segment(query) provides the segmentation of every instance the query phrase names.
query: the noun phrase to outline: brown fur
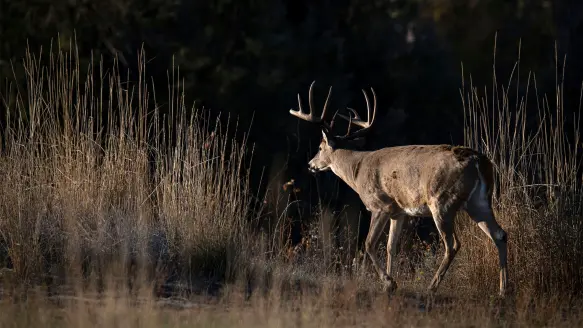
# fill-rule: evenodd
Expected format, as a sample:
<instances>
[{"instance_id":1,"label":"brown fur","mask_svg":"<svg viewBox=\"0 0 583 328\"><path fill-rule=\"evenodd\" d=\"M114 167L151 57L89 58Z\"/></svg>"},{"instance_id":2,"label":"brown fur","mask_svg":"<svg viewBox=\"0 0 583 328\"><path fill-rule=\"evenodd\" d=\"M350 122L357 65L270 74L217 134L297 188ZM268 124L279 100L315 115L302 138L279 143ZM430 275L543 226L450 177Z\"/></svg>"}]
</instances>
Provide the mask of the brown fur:
<instances>
[{"instance_id":1,"label":"brown fur","mask_svg":"<svg viewBox=\"0 0 583 328\"><path fill-rule=\"evenodd\" d=\"M471 148L463 146L456 146L445 145L447 148L451 149L456 157L460 162L464 162L470 160L479 160L479 169L485 181L488 190L490 194L493 190L494 184L494 170L493 165L489 158L485 155Z\"/></svg>"},{"instance_id":2,"label":"brown fur","mask_svg":"<svg viewBox=\"0 0 583 328\"><path fill-rule=\"evenodd\" d=\"M369 210L387 210L387 197L396 202L390 206L397 210L428 205L432 202L434 197L445 196L455 189L454 201L466 201L479 175L475 163L484 162L481 158L488 159L479 153L469 148L443 145L416 145L391 147L372 152L358 152L341 149L336 150L332 156L334 164L330 167L339 177L345 181L358 193ZM481 176L491 177L491 171L487 164L480 164Z\"/></svg>"}]
</instances>

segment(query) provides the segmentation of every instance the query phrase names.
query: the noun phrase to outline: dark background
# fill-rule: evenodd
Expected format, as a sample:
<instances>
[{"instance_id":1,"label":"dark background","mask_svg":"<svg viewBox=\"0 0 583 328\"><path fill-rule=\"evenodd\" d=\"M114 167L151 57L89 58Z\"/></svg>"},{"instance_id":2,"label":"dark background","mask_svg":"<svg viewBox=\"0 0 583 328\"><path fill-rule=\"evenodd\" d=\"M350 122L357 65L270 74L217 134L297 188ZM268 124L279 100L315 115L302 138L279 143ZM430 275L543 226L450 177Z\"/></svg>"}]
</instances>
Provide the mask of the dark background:
<instances>
[{"instance_id":1,"label":"dark background","mask_svg":"<svg viewBox=\"0 0 583 328\"><path fill-rule=\"evenodd\" d=\"M347 203L359 207L358 198L331 174L323 174L315 178L306 172L307 162L314 154L320 139L319 129L288 115L288 109L297 107L296 94L300 92L307 106L307 88L314 79L316 107L320 110L329 85L333 85L331 110L348 106L364 111L364 99L359 89L374 87L378 97L377 126L364 148L373 149L383 146L416 143L463 143L463 114L459 90L462 79L462 61L466 82L470 74L477 87L491 86L496 41L496 72L505 85L521 48L521 76L526 76L528 70L535 72L539 91L553 93L555 80L555 42L559 57L568 56L565 83L565 110L577 110L583 67L583 1L433 0L330 0L326 1L288 0L259 1L249 0L44 0L0 0L0 78L24 82L24 72L19 65L28 45L33 53L60 44L65 48L76 39L82 68L88 64L92 55L109 63L117 54L123 72L130 70L130 78L135 78L139 50L143 47L148 58L147 75L152 75L162 112L166 109L168 71L175 63L183 76L187 102L238 118L240 126L245 127L252 122L250 142L255 144L253 187L261 200L268 189L268 213L290 212L288 216L305 222L308 215L303 210L316 210L316 201L320 196L339 214ZM297 192L284 191L281 185L293 178ZM288 197L303 199L292 207L285 207ZM296 242L300 225L293 225Z\"/></svg>"}]
</instances>

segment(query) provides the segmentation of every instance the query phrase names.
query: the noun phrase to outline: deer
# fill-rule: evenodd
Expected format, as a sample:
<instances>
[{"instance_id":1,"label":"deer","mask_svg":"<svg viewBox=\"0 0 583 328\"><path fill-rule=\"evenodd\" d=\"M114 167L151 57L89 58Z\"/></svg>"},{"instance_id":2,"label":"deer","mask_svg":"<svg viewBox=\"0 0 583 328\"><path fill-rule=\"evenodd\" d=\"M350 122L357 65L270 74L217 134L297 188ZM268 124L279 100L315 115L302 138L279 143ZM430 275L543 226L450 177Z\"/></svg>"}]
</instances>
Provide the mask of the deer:
<instances>
[{"instance_id":1,"label":"deer","mask_svg":"<svg viewBox=\"0 0 583 328\"><path fill-rule=\"evenodd\" d=\"M371 151L354 149L354 142L363 138L370 132L376 117L377 99L372 87L373 105L372 111L367 91L363 90L367 111L367 121L363 120L354 109L346 107L349 112L347 116L336 111L331 121L326 117L332 85L329 90L320 117L313 116L313 81L309 89L309 112L304 112L301 98L298 92L298 109L290 109L288 113L302 120L318 125L322 130L322 137L318 151L308 163L308 168L311 173L330 171L356 192L371 215L370 227L364 244L365 254L363 261L370 259L385 289L391 292L398 288L393 274L397 245L404 221L417 217L432 217L445 247L445 254L427 289L430 294L434 294L459 250L461 245L454 228L454 219L458 210L463 209L495 245L499 260L499 295L505 297L507 286L507 233L496 221L492 205L494 181L494 164L482 153L468 147L443 144L435 145L410 145L387 147ZM375 251L385 227L390 223L386 250L386 267L382 268ZM332 128L336 115L349 122L346 135L333 135ZM353 126L361 129L351 132Z\"/></svg>"}]
</instances>

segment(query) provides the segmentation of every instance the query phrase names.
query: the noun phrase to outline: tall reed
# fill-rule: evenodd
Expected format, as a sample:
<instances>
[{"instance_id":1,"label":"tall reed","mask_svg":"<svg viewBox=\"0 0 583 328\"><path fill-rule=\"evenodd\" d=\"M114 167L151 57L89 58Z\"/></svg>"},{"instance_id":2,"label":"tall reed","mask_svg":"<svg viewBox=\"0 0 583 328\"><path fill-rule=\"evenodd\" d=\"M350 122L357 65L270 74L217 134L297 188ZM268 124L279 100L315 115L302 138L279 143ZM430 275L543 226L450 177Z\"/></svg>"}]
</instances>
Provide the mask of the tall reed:
<instances>
[{"instance_id":1,"label":"tall reed","mask_svg":"<svg viewBox=\"0 0 583 328\"><path fill-rule=\"evenodd\" d=\"M69 278L95 274L101 276L113 267L113 263L121 263L122 275L136 268L145 268L165 279L169 277L219 279L232 277L246 250L248 239L246 216L249 204L249 176L247 168L251 158L245 139L238 143L229 135L238 129L222 119L211 120L210 112L187 106L177 68L168 72L168 100L158 103L153 82L146 74L146 59L144 51L139 54L138 65L124 76L120 71L117 60L109 67L94 58L83 67L73 44L68 48L60 46L38 56L28 51L22 65L14 65L26 71L26 82L10 81L2 88L6 122L1 133L0 182L0 245L6 252L0 252L0 264L11 266L15 276L22 281Z\"/></svg>"},{"instance_id":2,"label":"tall reed","mask_svg":"<svg viewBox=\"0 0 583 328\"><path fill-rule=\"evenodd\" d=\"M565 61L561 68L559 58L555 52L556 74L554 95L539 92L535 74L520 75L520 52L518 60L507 81L500 80L494 70L492 88L478 88L471 82L462 85L461 93L465 119L465 144L485 152L496 165L496 187L494 205L498 221L507 230L509 238L509 262L511 279L517 289L532 294L580 292L583 285L583 210L581 176L580 108L564 108L564 83ZM465 279L468 284L492 285L497 267L497 258L491 243L472 223L462 240L467 248L463 261L474 267ZM479 264L469 264L477 260Z\"/></svg>"}]
</instances>

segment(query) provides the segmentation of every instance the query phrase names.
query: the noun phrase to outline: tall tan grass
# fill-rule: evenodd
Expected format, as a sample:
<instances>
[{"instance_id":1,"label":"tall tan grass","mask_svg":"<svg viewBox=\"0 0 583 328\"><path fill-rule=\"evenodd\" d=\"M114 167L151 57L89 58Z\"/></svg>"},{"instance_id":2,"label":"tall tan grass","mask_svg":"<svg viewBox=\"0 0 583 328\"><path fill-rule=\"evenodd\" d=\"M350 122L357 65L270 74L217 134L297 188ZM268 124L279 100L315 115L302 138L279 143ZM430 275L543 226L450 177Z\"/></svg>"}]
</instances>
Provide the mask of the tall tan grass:
<instances>
[{"instance_id":1,"label":"tall tan grass","mask_svg":"<svg viewBox=\"0 0 583 328\"><path fill-rule=\"evenodd\" d=\"M424 289L441 258L428 251L415 256L416 275L400 283L401 291L387 299L374 275L350 275L350 267L334 271L324 257L344 252L308 238L297 259L285 262L285 222L277 226L273 235L259 234L248 225L251 196L247 167L253 154L244 137L240 143L234 140L232 121L212 120L209 112L186 105L177 68L168 72L168 101L157 100L153 83L146 75L146 56L141 52L136 72L121 73L116 62L108 68L100 58L82 66L73 46L35 55L29 51L20 68L26 72L25 84L4 84L2 98L6 111L0 139L0 265L0 283L0 312L14 315L0 317L0 325L119 326L367 326L456 326L563 325L581 323L581 304L562 299L569 292L580 292L582 268L580 243L583 231L581 200L579 124L567 129L562 86L557 82L556 99L551 106L546 95L539 95L533 74L514 93L495 76L491 91L464 84L461 91L465 118L465 143L486 153L496 164L497 182L495 208L498 220L509 234L510 280L518 296L501 305L484 296L497 293L497 256L491 241L467 218L458 219L462 248L439 293L455 297L438 299L431 312L415 292ZM209 299L201 296L180 300L158 298L151 285L173 282L207 289L215 283L223 283L222 296ZM50 296L30 291L44 284L74 287L53 291ZM28 293L10 289L26 285ZM509 81L521 78L512 72ZM530 108L536 104L535 118Z\"/></svg>"},{"instance_id":2,"label":"tall tan grass","mask_svg":"<svg viewBox=\"0 0 583 328\"><path fill-rule=\"evenodd\" d=\"M134 81L120 73L116 60L112 67L105 67L102 60L95 60L82 67L74 47L67 50L61 49L37 56L29 51L21 66L26 72L26 89L19 88L19 84L7 84L5 90L6 124L3 128L0 166L0 242L6 253L0 261L10 260L15 277L24 282L58 277L101 276L116 262L122 263L123 272L145 267L156 268L161 280L173 275L189 279L195 276L218 279L230 279L246 249L243 245L248 241L245 218L249 204L247 165L251 158L245 142L238 143L226 135L234 131L228 122L212 121L208 112L185 105L177 69L170 70L168 85L169 94L164 115L158 111L164 104L155 103L155 89L146 74L145 54L141 52Z\"/></svg>"},{"instance_id":3,"label":"tall tan grass","mask_svg":"<svg viewBox=\"0 0 583 328\"><path fill-rule=\"evenodd\" d=\"M477 88L470 79L469 84L463 84L461 91L465 118L465 144L485 152L495 163L497 185L494 202L497 220L507 230L509 237L509 264L511 276L515 289L538 296L551 293L567 296L581 291L583 279L583 201L581 171L580 108L565 108L563 78L566 66L555 53L557 71L554 94L541 93L537 87L536 75L532 72L520 75L520 55L513 70L506 80L500 80L494 69L492 88ZM469 274L462 279L469 285L489 285L489 289L495 288L496 281L491 279L497 270L497 258L490 242L472 223L463 236L463 242L468 248L460 261L470 268L463 269Z\"/></svg>"}]
</instances>

